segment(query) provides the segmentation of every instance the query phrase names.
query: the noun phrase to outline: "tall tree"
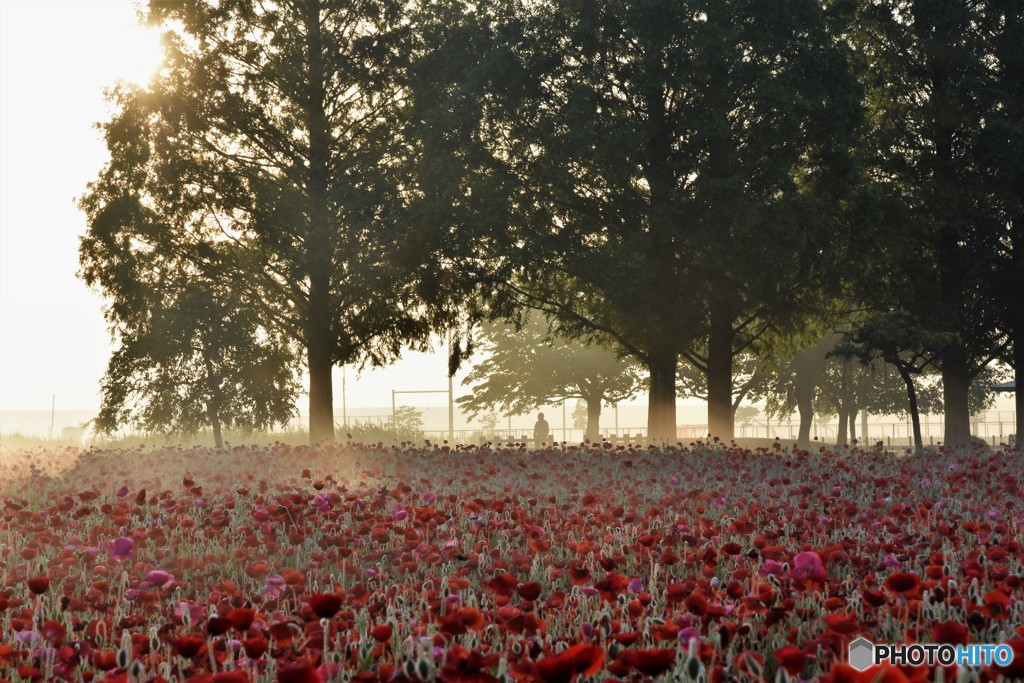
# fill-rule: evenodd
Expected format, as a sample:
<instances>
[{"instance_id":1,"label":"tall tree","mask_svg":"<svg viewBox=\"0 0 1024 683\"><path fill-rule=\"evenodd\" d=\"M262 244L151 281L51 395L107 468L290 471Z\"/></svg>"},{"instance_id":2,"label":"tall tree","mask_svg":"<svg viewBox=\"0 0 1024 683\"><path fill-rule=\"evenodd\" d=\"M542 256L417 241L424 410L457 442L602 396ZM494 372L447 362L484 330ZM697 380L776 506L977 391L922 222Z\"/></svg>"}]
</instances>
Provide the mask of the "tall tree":
<instances>
[{"instance_id":1,"label":"tall tree","mask_svg":"<svg viewBox=\"0 0 1024 683\"><path fill-rule=\"evenodd\" d=\"M481 202L496 193L512 227L487 237L492 250L502 255L503 284L494 295L544 310L573 335L602 334L646 367L649 375L649 434L655 438L675 440L675 373L682 353L706 346L710 420L720 436L731 436L733 357L769 326L782 327L820 291L816 274L828 246L828 214L815 203L836 188L834 172L843 165L846 138L858 114L856 89L847 71L845 50L830 38L821 3L732 0L667 2L598 0L584 3L501 3L444 17L439 61L458 65L426 80L431 90L448 94L450 116L432 118L432 125L467 152L438 156L438 169L463 164L462 178L481 177Z\"/></svg>"},{"instance_id":2,"label":"tall tree","mask_svg":"<svg viewBox=\"0 0 1024 683\"><path fill-rule=\"evenodd\" d=\"M192 435L204 427L211 428L217 447L223 445L223 429L252 431L286 423L293 415L298 388L295 346L266 322L259 309L242 301L225 286L204 276L190 260L164 248L160 240L181 217L161 211L145 199L152 176L147 173L150 145L140 126L139 110L129 106L122 109L105 127L112 159L79 203L91 226L80 245L81 278L107 296L105 315L118 344L109 361L102 385L102 403L96 426L109 433L128 425L149 432ZM129 88L116 91L123 101L131 101L138 92ZM223 242L216 249L231 252L235 245Z\"/></svg>"},{"instance_id":3,"label":"tall tree","mask_svg":"<svg viewBox=\"0 0 1024 683\"><path fill-rule=\"evenodd\" d=\"M457 399L460 406L471 415L497 409L510 414L522 414L535 408L568 399L579 399L586 403L586 421L585 438L596 441L600 436L600 416L603 403L613 403L633 397L640 388L640 373L635 363L618 357L607 349L561 338L552 332L540 316L533 316L518 331L512 326L492 323L485 325L479 341L479 349L484 356L463 381L472 387L471 393Z\"/></svg>"},{"instance_id":4,"label":"tall tree","mask_svg":"<svg viewBox=\"0 0 1024 683\"><path fill-rule=\"evenodd\" d=\"M996 29L991 41L993 83L996 109L988 114L982 138L982 152L991 162L987 185L996 206L998 224L1005 228L999 247L995 277L991 279L1002 328L1008 336L1009 344L1003 357L1006 363L1015 370L1016 385L1015 400L1016 427L1018 436L1024 424L1024 331L1024 307L1020 302L1020 292L1024 291L1024 193L1020 188L1024 187L1024 48L1024 5L1014 0L991 0L989 4Z\"/></svg>"},{"instance_id":5,"label":"tall tree","mask_svg":"<svg viewBox=\"0 0 1024 683\"><path fill-rule=\"evenodd\" d=\"M853 5L850 37L861 56L871 114L868 164L878 192L886 197L886 257L865 267L861 298L881 314L904 311L930 339L942 342L924 348L942 374L945 411L945 443L952 446L966 444L970 436L969 392L972 379L1006 350L1006 335L998 323L999 309L990 285L995 262L1008 225L999 214L997 197L986 183L993 165L984 148L988 123L1002 109L996 96L999 63L994 42L1007 31L1006 15L996 10L998 3L955 0L887 0Z\"/></svg>"},{"instance_id":6,"label":"tall tree","mask_svg":"<svg viewBox=\"0 0 1024 683\"><path fill-rule=\"evenodd\" d=\"M108 138L135 134L145 140L144 154L129 160L146 182L124 189L165 218L159 227L145 230L126 213L113 226L90 225L90 231L117 230L118 239L138 242L155 254L188 258L198 270L250 305L259 307L268 324L304 348L309 376L310 441L334 439L332 369L335 364L362 361L382 363L394 358L406 344L425 345L434 322L425 295L440 300L434 255L429 242L405 213L416 182L409 176L413 152L400 122L406 92L402 80L412 38L403 3L396 0L305 0L272 4L249 0L228 0L217 3L151 2L147 19L165 31L166 63L147 91L117 91L113 99L117 112L107 127ZM114 213L123 197L111 194L105 208ZM113 157L124 147L116 142L110 148ZM424 288L424 275L434 284Z\"/></svg>"}]
</instances>

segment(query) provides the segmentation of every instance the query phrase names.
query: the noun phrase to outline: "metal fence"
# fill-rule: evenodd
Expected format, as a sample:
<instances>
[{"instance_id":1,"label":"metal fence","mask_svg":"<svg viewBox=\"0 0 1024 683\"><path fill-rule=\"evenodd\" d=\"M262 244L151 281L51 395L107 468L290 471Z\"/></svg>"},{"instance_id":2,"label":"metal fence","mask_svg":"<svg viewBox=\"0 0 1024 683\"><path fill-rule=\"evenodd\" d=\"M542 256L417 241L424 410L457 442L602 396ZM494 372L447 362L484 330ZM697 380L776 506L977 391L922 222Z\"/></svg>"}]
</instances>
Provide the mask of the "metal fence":
<instances>
[{"instance_id":1,"label":"metal fence","mask_svg":"<svg viewBox=\"0 0 1024 683\"><path fill-rule=\"evenodd\" d=\"M856 420L857 441L862 444L882 443L888 446L913 445L913 425L908 421L868 421L866 435L862 433L862 420ZM971 420L972 434L992 444L1009 443L1012 436L1017 433L1014 413L1009 411L990 411ZM784 441L796 441L799 431L799 422L794 419L780 421L755 421L745 424L735 424L734 438L780 439ZM501 428L492 430L470 429L458 429L453 432L454 444L507 443L533 442L531 430ZM600 429L601 439L616 444L643 444L647 437L647 426L625 426L618 429L607 427ZM814 419L811 426L811 438L826 444L837 443L838 421ZM945 422L938 416L928 416L921 424L923 441L931 446L942 442ZM551 439L556 442L579 443L584 440L584 431L579 428L551 427ZM706 424L677 425L677 438L683 441L706 437L709 431ZM450 439L448 430L424 429L424 437L435 443L441 443ZM372 422L383 425L388 425L389 415L373 416Z\"/></svg>"}]
</instances>

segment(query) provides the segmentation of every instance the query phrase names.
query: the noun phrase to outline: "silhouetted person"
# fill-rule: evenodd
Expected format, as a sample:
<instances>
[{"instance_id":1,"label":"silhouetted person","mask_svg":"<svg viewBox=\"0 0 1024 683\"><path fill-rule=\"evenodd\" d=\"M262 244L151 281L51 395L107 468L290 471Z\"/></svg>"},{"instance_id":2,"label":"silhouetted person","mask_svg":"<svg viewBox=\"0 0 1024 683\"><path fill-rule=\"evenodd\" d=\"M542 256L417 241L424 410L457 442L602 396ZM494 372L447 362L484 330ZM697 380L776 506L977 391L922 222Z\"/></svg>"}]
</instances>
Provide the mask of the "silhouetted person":
<instances>
[{"instance_id":1,"label":"silhouetted person","mask_svg":"<svg viewBox=\"0 0 1024 683\"><path fill-rule=\"evenodd\" d=\"M544 414L539 412L537 422L535 423L533 435L536 447L547 443L549 439L549 424L544 418Z\"/></svg>"}]
</instances>

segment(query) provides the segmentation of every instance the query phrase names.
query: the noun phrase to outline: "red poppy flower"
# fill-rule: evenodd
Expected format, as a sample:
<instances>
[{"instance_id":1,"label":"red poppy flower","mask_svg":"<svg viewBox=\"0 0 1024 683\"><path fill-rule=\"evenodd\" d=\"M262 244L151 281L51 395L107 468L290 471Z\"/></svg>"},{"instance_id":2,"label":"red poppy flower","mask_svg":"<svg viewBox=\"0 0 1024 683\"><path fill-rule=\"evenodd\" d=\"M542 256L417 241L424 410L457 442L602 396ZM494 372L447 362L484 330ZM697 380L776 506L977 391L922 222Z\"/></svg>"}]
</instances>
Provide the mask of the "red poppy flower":
<instances>
[{"instance_id":1,"label":"red poppy flower","mask_svg":"<svg viewBox=\"0 0 1024 683\"><path fill-rule=\"evenodd\" d=\"M520 585L515 591L525 600L530 601L535 601L539 596L542 590L541 584L537 582L531 582Z\"/></svg>"},{"instance_id":2,"label":"red poppy flower","mask_svg":"<svg viewBox=\"0 0 1024 683\"><path fill-rule=\"evenodd\" d=\"M256 612L250 608L235 608L228 613L227 617L230 622L232 627L240 631L245 631L251 626L255 618Z\"/></svg>"},{"instance_id":3,"label":"red poppy flower","mask_svg":"<svg viewBox=\"0 0 1024 683\"><path fill-rule=\"evenodd\" d=\"M312 595L309 599L309 603L312 610L318 617L330 619L336 615L342 606L343 599L340 595L333 593L320 593Z\"/></svg>"},{"instance_id":4,"label":"red poppy flower","mask_svg":"<svg viewBox=\"0 0 1024 683\"><path fill-rule=\"evenodd\" d=\"M931 627L931 635L934 642L942 644L951 644L955 645L968 643L970 634L969 630L965 625L953 621L937 622Z\"/></svg>"},{"instance_id":5,"label":"red poppy flower","mask_svg":"<svg viewBox=\"0 0 1024 683\"><path fill-rule=\"evenodd\" d=\"M288 664L280 665L278 669L278 683L322 683L322 679L319 672L312 662L301 660Z\"/></svg>"},{"instance_id":6,"label":"red poppy flower","mask_svg":"<svg viewBox=\"0 0 1024 683\"><path fill-rule=\"evenodd\" d=\"M35 595L41 595L47 592L50 584L50 579L44 576L39 576L28 579L26 582L30 591Z\"/></svg>"},{"instance_id":7,"label":"red poppy flower","mask_svg":"<svg viewBox=\"0 0 1024 683\"><path fill-rule=\"evenodd\" d=\"M884 582L884 586L891 591L898 594L904 594L913 591L920 586L921 580L919 576L912 572L897 572L890 575Z\"/></svg>"},{"instance_id":8,"label":"red poppy flower","mask_svg":"<svg viewBox=\"0 0 1024 683\"><path fill-rule=\"evenodd\" d=\"M221 672L214 674L212 678L213 683L249 683L250 679L249 675L244 669L233 669L233 670Z\"/></svg>"},{"instance_id":9,"label":"red poppy flower","mask_svg":"<svg viewBox=\"0 0 1024 683\"><path fill-rule=\"evenodd\" d=\"M200 637L184 635L177 638L176 643L178 653L183 657L190 659L201 653L205 648L206 644L206 640Z\"/></svg>"},{"instance_id":10,"label":"red poppy flower","mask_svg":"<svg viewBox=\"0 0 1024 683\"><path fill-rule=\"evenodd\" d=\"M270 634L277 646L282 647L289 645L293 640L296 633L292 625L287 622L278 622L270 625L269 630Z\"/></svg>"},{"instance_id":11,"label":"red poppy flower","mask_svg":"<svg viewBox=\"0 0 1024 683\"><path fill-rule=\"evenodd\" d=\"M502 596L511 596L516 587L519 585L519 580L507 573L503 573L496 576L487 583L487 588L496 594Z\"/></svg>"},{"instance_id":12,"label":"red poppy flower","mask_svg":"<svg viewBox=\"0 0 1024 683\"><path fill-rule=\"evenodd\" d=\"M479 609L471 607L458 608L456 614L459 620L469 629L478 630L484 628L485 622L483 615Z\"/></svg>"},{"instance_id":13,"label":"red poppy flower","mask_svg":"<svg viewBox=\"0 0 1024 683\"><path fill-rule=\"evenodd\" d=\"M983 603L993 617L1002 619L1006 617L1011 606L1012 602L1010 596L1001 590L996 589L985 593L982 599Z\"/></svg>"},{"instance_id":14,"label":"red poppy flower","mask_svg":"<svg viewBox=\"0 0 1024 683\"><path fill-rule=\"evenodd\" d=\"M601 669L604 659L604 649L595 645L579 644L570 647L560 654L545 657L536 662L533 667L533 676L543 683L568 683L574 680L579 674L592 675Z\"/></svg>"},{"instance_id":15,"label":"red poppy flower","mask_svg":"<svg viewBox=\"0 0 1024 683\"><path fill-rule=\"evenodd\" d=\"M668 649L647 649L645 650L625 650L620 657L624 663L646 676L657 676L669 670L674 666L676 659L676 651Z\"/></svg>"},{"instance_id":16,"label":"red poppy flower","mask_svg":"<svg viewBox=\"0 0 1024 683\"><path fill-rule=\"evenodd\" d=\"M206 621L206 629L209 634L215 636L221 635L227 632L232 627L232 623L230 619L225 617L212 617Z\"/></svg>"},{"instance_id":17,"label":"red poppy flower","mask_svg":"<svg viewBox=\"0 0 1024 683\"><path fill-rule=\"evenodd\" d=\"M855 614L831 613L824 616L824 621L829 630L842 635L848 635L859 631L860 627L857 618Z\"/></svg>"},{"instance_id":18,"label":"red poppy flower","mask_svg":"<svg viewBox=\"0 0 1024 683\"><path fill-rule=\"evenodd\" d=\"M455 683L497 683L499 679L484 670L498 664L501 656L497 653L492 653L485 655L475 650L468 650L460 645L456 644L446 653L444 666L438 673L438 680Z\"/></svg>"},{"instance_id":19,"label":"red poppy flower","mask_svg":"<svg viewBox=\"0 0 1024 683\"><path fill-rule=\"evenodd\" d=\"M773 652L775 659L782 668L784 668L790 676L795 677L800 676L804 669L809 655L801 649L793 645L787 645Z\"/></svg>"},{"instance_id":20,"label":"red poppy flower","mask_svg":"<svg viewBox=\"0 0 1024 683\"><path fill-rule=\"evenodd\" d=\"M112 650L100 651L102 650L93 650L90 655L90 661L94 667L102 671L109 671L117 667L117 653Z\"/></svg>"},{"instance_id":21,"label":"red poppy flower","mask_svg":"<svg viewBox=\"0 0 1024 683\"><path fill-rule=\"evenodd\" d=\"M394 630L392 624L380 624L375 626L371 630L371 636L378 642L383 643L389 641L391 638Z\"/></svg>"}]
</instances>

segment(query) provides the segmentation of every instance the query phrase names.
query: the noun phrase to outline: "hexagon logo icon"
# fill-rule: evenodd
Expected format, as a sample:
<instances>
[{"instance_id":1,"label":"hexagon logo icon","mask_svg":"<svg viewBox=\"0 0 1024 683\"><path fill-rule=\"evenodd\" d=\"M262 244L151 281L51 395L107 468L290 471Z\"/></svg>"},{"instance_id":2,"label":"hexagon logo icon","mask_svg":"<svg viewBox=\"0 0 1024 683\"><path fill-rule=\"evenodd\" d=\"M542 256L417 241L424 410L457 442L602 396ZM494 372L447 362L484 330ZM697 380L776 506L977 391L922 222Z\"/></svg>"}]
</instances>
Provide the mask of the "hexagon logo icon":
<instances>
[{"instance_id":1,"label":"hexagon logo icon","mask_svg":"<svg viewBox=\"0 0 1024 683\"><path fill-rule=\"evenodd\" d=\"M874 644L870 641L863 637L859 637L849 644L848 651L848 664L858 671L863 671L874 664Z\"/></svg>"}]
</instances>

